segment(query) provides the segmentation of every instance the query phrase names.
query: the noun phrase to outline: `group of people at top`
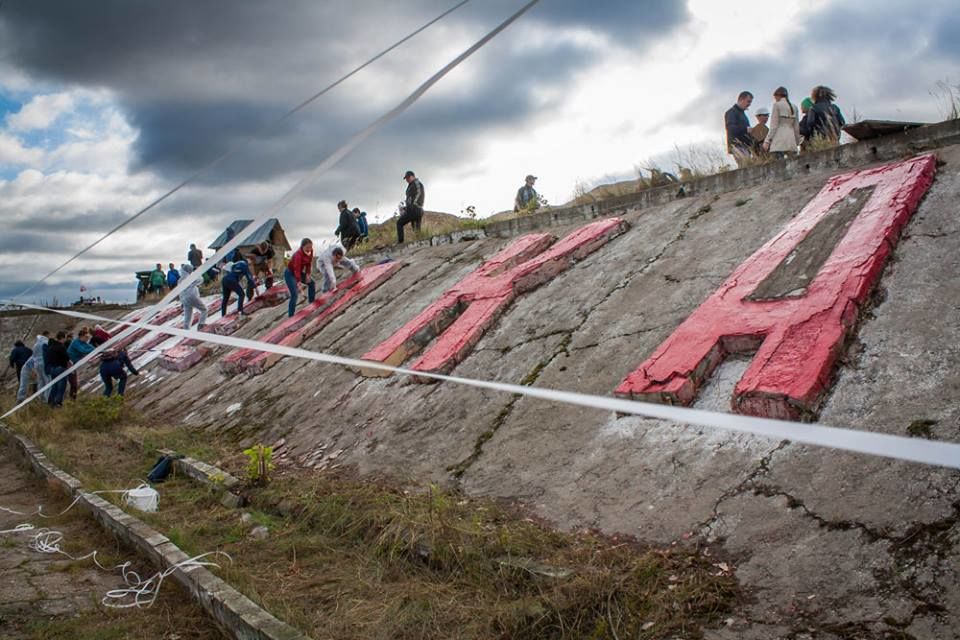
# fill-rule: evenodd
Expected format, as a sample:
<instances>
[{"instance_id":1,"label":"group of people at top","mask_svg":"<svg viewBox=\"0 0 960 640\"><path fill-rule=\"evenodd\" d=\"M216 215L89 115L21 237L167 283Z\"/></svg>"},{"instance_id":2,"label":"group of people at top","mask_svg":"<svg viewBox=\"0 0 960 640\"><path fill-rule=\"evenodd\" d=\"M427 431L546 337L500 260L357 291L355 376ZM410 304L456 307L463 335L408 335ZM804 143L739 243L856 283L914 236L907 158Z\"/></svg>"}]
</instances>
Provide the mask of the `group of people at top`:
<instances>
[{"instance_id":1,"label":"group of people at top","mask_svg":"<svg viewBox=\"0 0 960 640\"><path fill-rule=\"evenodd\" d=\"M814 141L823 141L828 144L837 144L846 121L835 102L836 94L828 87L820 85L813 88L810 95L802 100L798 109L790 100L788 90L782 86L773 91L773 103L769 109L762 107L755 112L757 124L751 126L746 112L753 103L754 97L750 91L744 91L739 94L737 101L725 114L725 125L727 140L727 150L734 158L739 166L747 165L751 158L771 156L779 159L809 148Z\"/></svg>"},{"instance_id":2,"label":"group of people at top","mask_svg":"<svg viewBox=\"0 0 960 640\"><path fill-rule=\"evenodd\" d=\"M51 337L49 330L37 336L32 350L18 339L9 357L9 366L15 370L19 384L16 397L18 404L26 398L28 391L34 392L43 387L102 344L110 339L110 334L98 324L93 329L85 326L80 328L75 338L71 332L61 331ZM113 392L113 380L118 382L117 390L120 396L124 394L126 383L126 368L134 375L138 374L124 349L109 349L102 352L99 357L101 379L104 384L104 395L109 397ZM62 407L69 384L69 398L76 399L79 386L76 371L58 381L43 393L43 398L52 407Z\"/></svg>"}]
</instances>

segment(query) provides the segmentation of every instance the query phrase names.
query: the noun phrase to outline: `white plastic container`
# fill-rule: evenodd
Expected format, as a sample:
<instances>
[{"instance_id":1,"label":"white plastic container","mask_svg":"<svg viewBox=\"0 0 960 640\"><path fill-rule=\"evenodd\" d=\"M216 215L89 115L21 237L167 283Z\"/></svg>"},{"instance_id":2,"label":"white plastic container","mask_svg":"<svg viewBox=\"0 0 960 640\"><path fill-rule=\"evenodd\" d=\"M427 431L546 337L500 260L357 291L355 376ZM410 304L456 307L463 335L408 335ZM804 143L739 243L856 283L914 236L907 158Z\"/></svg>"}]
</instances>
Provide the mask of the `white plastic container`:
<instances>
[{"instance_id":1,"label":"white plastic container","mask_svg":"<svg viewBox=\"0 0 960 640\"><path fill-rule=\"evenodd\" d=\"M151 487L145 485L135 489L129 490L126 494L126 503L136 509L146 512L157 512L159 503L159 493Z\"/></svg>"}]
</instances>

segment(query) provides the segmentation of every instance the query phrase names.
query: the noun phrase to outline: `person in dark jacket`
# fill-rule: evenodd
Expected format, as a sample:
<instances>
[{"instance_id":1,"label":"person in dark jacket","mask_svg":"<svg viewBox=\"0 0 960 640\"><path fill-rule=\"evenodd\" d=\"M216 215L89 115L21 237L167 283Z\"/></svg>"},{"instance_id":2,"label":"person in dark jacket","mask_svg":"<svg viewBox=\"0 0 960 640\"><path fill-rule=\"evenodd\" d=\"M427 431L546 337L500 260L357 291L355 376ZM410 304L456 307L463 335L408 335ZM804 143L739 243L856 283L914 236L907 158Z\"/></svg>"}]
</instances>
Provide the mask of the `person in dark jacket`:
<instances>
[{"instance_id":1,"label":"person in dark jacket","mask_svg":"<svg viewBox=\"0 0 960 640\"><path fill-rule=\"evenodd\" d=\"M221 280L222 286L222 292L221 315L226 316L231 291L238 295L238 315L243 316L244 289L241 285L241 279L245 278L249 289L255 290L255 285L253 277L250 271L249 266L245 260L241 260L236 262L225 264L223 271L223 276Z\"/></svg>"},{"instance_id":2,"label":"person in dark jacket","mask_svg":"<svg viewBox=\"0 0 960 640\"><path fill-rule=\"evenodd\" d=\"M269 242L264 241L260 243L249 252L253 263L253 272L256 277L262 273L266 289L270 289L274 285L273 266L273 262L276 254Z\"/></svg>"},{"instance_id":3,"label":"person in dark jacket","mask_svg":"<svg viewBox=\"0 0 960 640\"><path fill-rule=\"evenodd\" d=\"M837 96L833 90L825 86L816 86L811 92L812 106L800 125L800 132L807 140L818 139L824 140L834 144L838 144L842 130L845 120L838 106L834 102Z\"/></svg>"},{"instance_id":4,"label":"person in dark jacket","mask_svg":"<svg viewBox=\"0 0 960 640\"><path fill-rule=\"evenodd\" d=\"M31 349L24 344L21 340L17 340L9 356L9 367L15 369L17 381L21 375L24 364L29 360L33 353Z\"/></svg>"},{"instance_id":5,"label":"person in dark jacket","mask_svg":"<svg viewBox=\"0 0 960 640\"><path fill-rule=\"evenodd\" d=\"M308 302L312 303L315 298L315 283L311 275L313 259L313 245L311 238L302 238L300 247L292 256L284 273L284 279L289 291L288 317L294 316L298 299L299 285L307 286L308 294Z\"/></svg>"},{"instance_id":6,"label":"person in dark jacket","mask_svg":"<svg viewBox=\"0 0 960 640\"><path fill-rule=\"evenodd\" d=\"M398 243L404 243L404 232L403 228L407 223L411 223L411 228L416 232L420 230L420 226L423 216L423 208L425 197L425 191L422 183L415 175L414 171L408 170L403 177L407 183L407 188L405 194L405 206L396 223L397 229Z\"/></svg>"},{"instance_id":7,"label":"person in dark jacket","mask_svg":"<svg viewBox=\"0 0 960 640\"><path fill-rule=\"evenodd\" d=\"M48 342L45 358L46 373L52 379L63 373L71 365L65 343L66 333L62 331L56 334L55 338ZM68 380L64 377L52 386L48 400L48 404L52 407L58 407L62 406Z\"/></svg>"},{"instance_id":8,"label":"person in dark jacket","mask_svg":"<svg viewBox=\"0 0 960 640\"><path fill-rule=\"evenodd\" d=\"M354 208L353 213L357 223L360 233L359 241L363 241L367 239L369 235L369 227L367 221L367 213L358 208Z\"/></svg>"},{"instance_id":9,"label":"person in dark jacket","mask_svg":"<svg viewBox=\"0 0 960 640\"><path fill-rule=\"evenodd\" d=\"M195 244L191 244L188 253L187 258L189 263L195 268L200 267L203 262L203 256L202 251L197 248Z\"/></svg>"},{"instance_id":10,"label":"person in dark jacket","mask_svg":"<svg viewBox=\"0 0 960 640\"><path fill-rule=\"evenodd\" d=\"M101 362L99 371L101 379L104 384L104 397L111 397L113 390L113 381L115 378L118 382L118 395L123 396L125 390L127 375L124 367L128 368L132 375L139 375L137 371L130 360L126 351L122 349L116 350L109 349L101 354L100 358Z\"/></svg>"},{"instance_id":11,"label":"person in dark jacket","mask_svg":"<svg viewBox=\"0 0 960 640\"><path fill-rule=\"evenodd\" d=\"M346 201L342 200L338 203L339 215L339 226L336 233L340 236L341 243L347 252L350 250L358 240L361 234L359 226L353 213L348 207Z\"/></svg>"},{"instance_id":12,"label":"person in dark jacket","mask_svg":"<svg viewBox=\"0 0 960 640\"><path fill-rule=\"evenodd\" d=\"M726 111L724 116L727 141L727 152L734 156L738 166L742 166L745 160L750 157L754 142L753 138L750 132L750 126L746 111L752 103L754 96L748 91L742 91L739 95L736 103Z\"/></svg>"}]
</instances>

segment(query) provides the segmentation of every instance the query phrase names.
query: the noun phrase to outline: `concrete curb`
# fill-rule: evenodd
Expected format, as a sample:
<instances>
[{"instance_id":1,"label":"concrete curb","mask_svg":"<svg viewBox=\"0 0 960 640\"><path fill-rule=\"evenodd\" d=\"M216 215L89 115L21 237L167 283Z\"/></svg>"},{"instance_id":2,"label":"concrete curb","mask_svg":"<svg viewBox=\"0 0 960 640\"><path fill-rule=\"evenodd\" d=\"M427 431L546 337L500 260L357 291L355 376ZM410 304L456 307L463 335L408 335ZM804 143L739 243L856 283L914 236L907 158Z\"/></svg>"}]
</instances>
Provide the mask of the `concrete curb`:
<instances>
[{"instance_id":1,"label":"concrete curb","mask_svg":"<svg viewBox=\"0 0 960 640\"><path fill-rule=\"evenodd\" d=\"M96 521L164 571L190 557L166 537L141 521L100 497L83 490L80 481L55 466L33 442L0 423L0 436L5 437L12 450L16 451L38 475L46 479L52 488L70 497L79 498L78 502L88 508ZM177 568L171 574L201 605L230 636L239 640L312 640L308 636L275 617L208 570L202 567L186 571Z\"/></svg>"},{"instance_id":2,"label":"concrete curb","mask_svg":"<svg viewBox=\"0 0 960 640\"><path fill-rule=\"evenodd\" d=\"M216 492L222 493L220 500L222 505L229 508L238 508L244 506L245 501L243 497L232 490L241 485L240 480L219 468L188 456L182 456L171 449L157 449L158 453L173 458L174 471L184 475Z\"/></svg>"}]
</instances>

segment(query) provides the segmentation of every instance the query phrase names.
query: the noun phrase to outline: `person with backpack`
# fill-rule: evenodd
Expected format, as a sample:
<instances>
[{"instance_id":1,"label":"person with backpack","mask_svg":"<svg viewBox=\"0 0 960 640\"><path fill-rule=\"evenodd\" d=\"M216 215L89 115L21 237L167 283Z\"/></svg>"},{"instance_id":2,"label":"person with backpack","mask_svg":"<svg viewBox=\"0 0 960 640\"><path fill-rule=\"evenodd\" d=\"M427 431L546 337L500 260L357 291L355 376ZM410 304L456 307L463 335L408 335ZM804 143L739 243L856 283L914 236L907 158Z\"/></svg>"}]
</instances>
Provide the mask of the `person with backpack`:
<instances>
[{"instance_id":1,"label":"person with backpack","mask_svg":"<svg viewBox=\"0 0 960 640\"><path fill-rule=\"evenodd\" d=\"M200 285L199 281L194 281L191 285L187 287L181 292L179 296L184 315L183 324L183 329L190 329L194 310L199 312L199 319L197 329L200 330L204 327L207 317L207 308L200 296ZM181 269L184 273L189 275L195 268L189 264L182 264Z\"/></svg>"},{"instance_id":2,"label":"person with backpack","mask_svg":"<svg viewBox=\"0 0 960 640\"><path fill-rule=\"evenodd\" d=\"M99 374L104 384L104 397L110 397L113 392L113 381L118 380L117 391L119 396L123 396L125 390L127 375L125 368L129 370L132 375L139 375L129 358L126 350L122 349L117 350L109 349L101 353Z\"/></svg>"},{"instance_id":3,"label":"person with backpack","mask_svg":"<svg viewBox=\"0 0 960 640\"><path fill-rule=\"evenodd\" d=\"M254 293L256 290L254 280L248 264L245 260L237 260L239 261L225 264L222 272L223 275L221 279L222 289L222 294L221 313L222 317L226 315L231 292L236 293L238 297L238 312L239 316L243 316L244 289L241 285L241 279L245 278L248 286Z\"/></svg>"},{"instance_id":4,"label":"person with backpack","mask_svg":"<svg viewBox=\"0 0 960 640\"><path fill-rule=\"evenodd\" d=\"M355 207L353 211L360 233L359 241L362 242L368 238L369 234L369 226L367 220L367 213Z\"/></svg>"},{"instance_id":5,"label":"person with backpack","mask_svg":"<svg viewBox=\"0 0 960 640\"><path fill-rule=\"evenodd\" d=\"M299 287L302 285L307 287L308 297L308 302L312 303L315 298L315 284L311 276L313 257L313 244L311 238L302 238L300 247L292 256L284 273L284 279L289 291L288 312L288 317L292 317L295 312L298 299Z\"/></svg>"},{"instance_id":6,"label":"person with backpack","mask_svg":"<svg viewBox=\"0 0 960 640\"><path fill-rule=\"evenodd\" d=\"M413 171L409 170L404 173L404 179L407 183L404 205L401 213L396 222L398 244L404 243L404 226L409 222L414 232L419 232L424 210L425 191L422 182L418 179Z\"/></svg>"},{"instance_id":7,"label":"person with backpack","mask_svg":"<svg viewBox=\"0 0 960 640\"><path fill-rule=\"evenodd\" d=\"M845 120L839 108L835 103L836 95L834 91L827 86L815 86L811 92L812 106L807 114L805 123L799 132L808 140L818 139L824 140L834 145L838 144Z\"/></svg>"},{"instance_id":8,"label":"person with backpack","mask_svg":"<svg viewBox=\"0 0 960 640\"><path fill-rule=\"evenodd\" d=\"M337 242L325 248L317 257L317 270L323 274L324 279L321 291L323 293L331 291L337 286L337 280L334 268L340 265L347 267L354 274L359 272L360 268L356 262L349 258L345 257L345 248Z\"/></svg>"}]
</instances>

